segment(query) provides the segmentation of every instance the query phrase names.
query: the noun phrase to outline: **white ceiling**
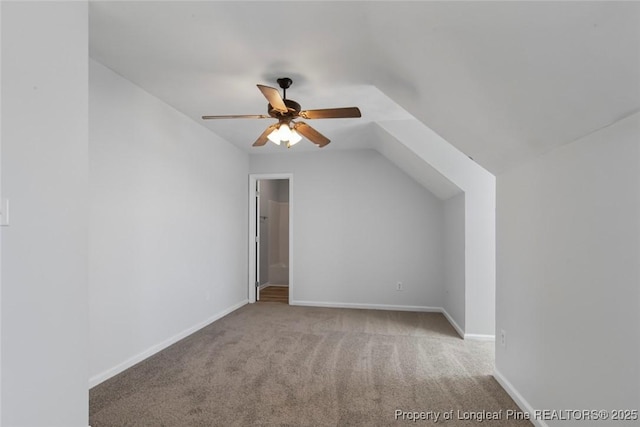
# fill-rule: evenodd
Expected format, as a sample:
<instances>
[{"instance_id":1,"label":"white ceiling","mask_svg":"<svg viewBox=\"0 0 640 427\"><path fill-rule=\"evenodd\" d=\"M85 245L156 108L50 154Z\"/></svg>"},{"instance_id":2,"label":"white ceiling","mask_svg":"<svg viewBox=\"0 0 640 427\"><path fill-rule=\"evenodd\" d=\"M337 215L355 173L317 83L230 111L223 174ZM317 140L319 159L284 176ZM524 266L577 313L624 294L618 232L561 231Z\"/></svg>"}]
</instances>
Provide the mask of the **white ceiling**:
<instances>
[{"instance_id":1,"label":"white ceiling","mask_svg":"<svg viewBox=\"0 0 640 427\"><path fill-rule=\"evenodd\" d=\"M266 101L254 85L258 83L276 86L275 78L289 76L295 81L286 95L302 104L303 109L360 106L363 118L308 121L333 141L326 149L373 147L372 132L361 131L371 122L415 117L494 174L616 121L640 109L640 3L600 2L239 2L93 1L90 5L90 56L197 121L203 115L232 114L266 114ZM256 149L250 145L272 120L203 121L204 125L247 152L282 150L272 144ZM296 145L295 151L318 149L308 142Z\"/></svg>"}]
</instances>

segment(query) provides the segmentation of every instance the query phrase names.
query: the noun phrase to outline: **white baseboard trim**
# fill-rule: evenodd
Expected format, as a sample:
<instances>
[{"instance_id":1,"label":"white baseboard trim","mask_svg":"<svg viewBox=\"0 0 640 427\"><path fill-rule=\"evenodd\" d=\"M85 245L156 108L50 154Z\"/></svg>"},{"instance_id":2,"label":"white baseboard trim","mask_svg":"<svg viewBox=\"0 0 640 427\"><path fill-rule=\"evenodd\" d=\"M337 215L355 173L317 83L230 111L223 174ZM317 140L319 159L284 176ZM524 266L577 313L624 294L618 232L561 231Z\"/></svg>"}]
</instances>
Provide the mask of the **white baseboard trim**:
<instances>
[{"instance_id":1,"label":"white baseboard trim","mask_svg":"<svg viewBox=\"0 0 640 427\"><path fill-rule=\"evenodd\" d=\"M465 335L464 331L455 321L452 316L450 316L448 312L443 308L441 310L442 313L448 321L456 331L461 338L465 339Z\"/></svg>"},{"instance_id":2,"label":"white baseboard trim","mask_svg":"<svg viewBox=\"0 0 640 427\"><path fill-rule=\"evenodd\" d=\"M344 303L334 302L306 301L292 300L289 305L306 306L316 307L337 308L370 309L377 310L402 311L427 312L442 312L442 308L438 307L416 306L393 305L383 304Z\"/></svg>"},{"instance_id":3,"label":"white baseboard trim","mask_svg":"<svg viewBox=\"0 0 640 427\"><path fill-rule=\"evenodd\" d=\"M494 373L493 375L496 380L503 388L515 402L521 410L526 412L530 414L531 418L529 421L533 424L538 427L548 427L548 425L545 421L533 418L534 413L534 409L527 401L515 388L498 370L494 368Z\"/></svg>"},{"instance_id":4,"label":"white baseboard trim","mask_svg":"<svg viewBox=\"0 0 640 427\"><path fill-rule=\"evenodd\" d=\"M203 328L247 304L249 300L244 300L218 313L202 322L191 327L159 343L113 367L93 376L89 380L89 389L120 373L138 363L197 331Z\"/></svg>"},{"instance_id":5,"label":"white baseboard trim","mask_svg":"<svg viewBox=\"0 0 640 427\"><path fill-rule=\"evenodd\" d=\"M495 342L495 335L474 334L468 334L464 333L464 339L480 341L491 341Z\"/></svg>"}]
</instances>

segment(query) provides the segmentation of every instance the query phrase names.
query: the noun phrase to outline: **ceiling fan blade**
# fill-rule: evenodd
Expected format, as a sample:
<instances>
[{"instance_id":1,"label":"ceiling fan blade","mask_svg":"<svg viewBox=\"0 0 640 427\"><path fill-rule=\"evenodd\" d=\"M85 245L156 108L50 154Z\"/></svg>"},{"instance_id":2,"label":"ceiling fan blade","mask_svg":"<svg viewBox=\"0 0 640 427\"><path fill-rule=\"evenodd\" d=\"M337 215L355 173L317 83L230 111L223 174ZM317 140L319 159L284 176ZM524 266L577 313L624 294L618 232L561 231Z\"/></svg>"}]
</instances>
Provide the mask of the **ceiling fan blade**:
<instances>
[{"instance_id":1,"label":"ceiling fan blade","mask_svg":"<svg viewBox=\"0 0 640 427\"><path fill-rule=\"evenodd\" d=\"M274 130L278 128L279 122L268 127L258 138L253 144L254 147L263 146L268 142L268 135Z\"/></svg>"},{"instance_id":2,"label":"ceiling fan blade","mask_svg":"<svg viewBox=\"0 0 640 427\"><path fill-rule=\"evenodd\" d=\"M250 119L255 119L272 118L271 116L265 115L212 115L208 116L202 116L202 119L206 120L211 119L245 119L243 118Z\"/></svg>"},{"instance_id":3,"label":"ceiling fan blade","mask_svg":"<svg viewBox=\"0 0 640 427\"><path fill-rule=\"evenodd\" d=\"M330 140L316 130L310 126L303 122L296 122L293 128L299 133L321 148L325 146L330 143Z\"/></svg>"},{"instance_id":4,"label":"ceiling fan blade","mask_svg":"<svg viewBox=\"0 0 640 427\"><path fill-rule=\"evenodd\" d=\"M316 119L339 118L357 118L361 117L361 113L358 107L346 107L344 108L340 108L320 109L301 111L299 114L300 117L307 119Z\"/></svg>"},{"instance_id":5,"label":"ceiling fan blade","mask_svg":"<svg viewBox=\"0 0 640 427\"><path fill-rule=\"evenodd\" d=\"M288 109L283 100L278 90L272 87L262 85L258 84L257 86L268 101L271 106L277 111L284 113L288 112Z\"/></svg>"}]
</instances>

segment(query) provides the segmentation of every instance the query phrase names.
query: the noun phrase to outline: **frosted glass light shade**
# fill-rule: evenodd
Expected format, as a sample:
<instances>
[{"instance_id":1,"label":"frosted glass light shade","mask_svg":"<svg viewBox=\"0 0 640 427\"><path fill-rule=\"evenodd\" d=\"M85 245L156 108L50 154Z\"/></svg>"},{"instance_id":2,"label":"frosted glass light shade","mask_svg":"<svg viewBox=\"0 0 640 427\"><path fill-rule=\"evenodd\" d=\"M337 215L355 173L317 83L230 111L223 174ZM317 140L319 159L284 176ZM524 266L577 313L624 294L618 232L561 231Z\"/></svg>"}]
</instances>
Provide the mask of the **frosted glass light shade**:
<instances>
[{"instance_id":1,"label":"frosted glass light shade","mask_svg":"<svg viewBox=\"0 0 640 427\"><path fill-rule=\"evenodd\" d=\"M269 134L267 137L269 140L278 145L281 143L287 143L287 146L290 147L298 142L303 138L294 130L290 129L289 124L284 123Z\"/></svg>"},{"instance_id":2,"label":"frosted glass light shade","mask_svg":"<svg viewBox=\"0 0 640 427\"><path fill-rule=\"evenodd\" d=\"M268 139L277 145L280 145L279 130L279 128L277 128L271 132L267 137Z\"/></svg>"},{"instance_id":3,"label":"frosted glass light shade","mask_svg":"<svg viewBox=\"0 0 640 427\"><path fill-rule=\"evenodd\" d=\"M294 129L291 129L291 134L288 145L286 146L290 147L294 145L299 142L302 138Z\"/></svg>"}]
</instances>

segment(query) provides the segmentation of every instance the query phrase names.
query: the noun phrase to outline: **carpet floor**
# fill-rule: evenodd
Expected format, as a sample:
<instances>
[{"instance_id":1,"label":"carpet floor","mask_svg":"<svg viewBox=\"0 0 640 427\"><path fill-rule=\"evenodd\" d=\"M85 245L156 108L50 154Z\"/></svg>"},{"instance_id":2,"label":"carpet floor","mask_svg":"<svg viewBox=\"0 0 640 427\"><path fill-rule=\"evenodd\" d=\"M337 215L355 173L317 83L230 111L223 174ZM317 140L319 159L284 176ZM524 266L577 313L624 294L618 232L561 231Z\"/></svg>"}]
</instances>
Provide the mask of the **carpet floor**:
<instances>
[{"instance_id":1,"label":"carpet floor","mask_svg":"<svg viewBox=\"0 0 640 427\"><path fill-rule=\"evenodd\" d=\"M450 426L478 426L477 418L487 411L502 412L500 421L485 421L480 425L501 426L532 425L527 421L508 420L505 412L519 409L493 377L493 343L461 340L442 314L366 310L299 307L276 303L247 305L90 390L90 423L92 427L159 426L343 426L426 425L435 423ZM419 422L395 417L399 411L423 413ZM446 412L452 415L450 420L443 420Z\"/></svg>"}]
</instances>

